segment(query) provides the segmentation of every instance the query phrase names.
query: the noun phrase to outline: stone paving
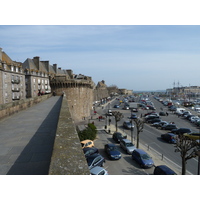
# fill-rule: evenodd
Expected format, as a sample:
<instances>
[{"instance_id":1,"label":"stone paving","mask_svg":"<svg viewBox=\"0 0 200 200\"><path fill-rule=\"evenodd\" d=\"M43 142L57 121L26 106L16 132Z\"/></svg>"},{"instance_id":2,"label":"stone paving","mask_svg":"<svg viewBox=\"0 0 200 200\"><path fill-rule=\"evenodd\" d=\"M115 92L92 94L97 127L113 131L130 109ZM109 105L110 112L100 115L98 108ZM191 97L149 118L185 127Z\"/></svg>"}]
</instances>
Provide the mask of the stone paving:
<instances>
[{"instance_id":1,"label":"stone paving","mask_svg":"<svg viewBox=\"0 0 200 200\"><path fill-rule=\"evenodd\" d=\"M4 119L0 120L0 175L43 175L48 174L49 167L54 141L60 109L62 98L63 97L57 96L48 99L42 102L27 109Z\"/></svg>"}]
</instances>

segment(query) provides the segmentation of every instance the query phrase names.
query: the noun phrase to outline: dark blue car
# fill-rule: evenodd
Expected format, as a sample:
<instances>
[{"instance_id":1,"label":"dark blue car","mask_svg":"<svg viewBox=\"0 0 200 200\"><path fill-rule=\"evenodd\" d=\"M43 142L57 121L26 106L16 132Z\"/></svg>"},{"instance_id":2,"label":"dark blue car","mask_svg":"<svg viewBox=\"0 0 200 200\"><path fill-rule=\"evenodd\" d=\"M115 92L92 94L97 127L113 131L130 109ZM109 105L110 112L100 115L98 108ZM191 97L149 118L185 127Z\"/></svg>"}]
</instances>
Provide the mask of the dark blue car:
<instances>
[{"instance_id":1,"label":"dark blue car","mask_svg":"<svg viewBox=\"0 0 200 200\"><path fill-rule=\"evenodd\" d=\"M156 166L154 170L154 175L177 175L174 171L167 166L165 165L158 165L160 166Z\"/></svg>"},{"instance_id":2,"label":"dark blue car","mask_svg":"<svg viewBox=\"0 0 200 200\"><path fill-rule=\"evenodd\" d=\"M135 149L132 153L132 159L136 161L142 168L151 168L154 164L154 163L152 159L144 150L140 149Z\"/></svg>"},{"instance_id":3,"label":"dark blue car","mask_svg":"<svg viewBox=\"0 0 200 200\"><path fill-rule=\"evenodd\" d=\"M162 134L161 137L161 138L169 143L171 143L175 144L176 142L176 138L177 136L175 134L171 133L164 133L166 134Z\"/></svg>"},{"instance_id":4,"label":"dark blue car","mask_svg":"<svg viewBox=\"0 0 200 200\"><path fill-rule=\"evenodd\" d=\"M120 151L117 150L117 146L114 144L106 144L104 148L104 149L108 156L111 160L119 160L121 158L121 154Z\"/></svg>"}]
</instances>

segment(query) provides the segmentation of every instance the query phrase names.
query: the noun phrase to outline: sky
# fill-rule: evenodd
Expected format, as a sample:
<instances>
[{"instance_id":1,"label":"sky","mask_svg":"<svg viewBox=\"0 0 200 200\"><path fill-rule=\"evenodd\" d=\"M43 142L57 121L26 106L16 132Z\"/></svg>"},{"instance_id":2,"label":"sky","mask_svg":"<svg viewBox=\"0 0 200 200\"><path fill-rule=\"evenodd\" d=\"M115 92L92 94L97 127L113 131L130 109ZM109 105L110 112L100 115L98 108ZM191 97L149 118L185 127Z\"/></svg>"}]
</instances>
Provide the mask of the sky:
<instances>
[{"instance_id":1,"label":"sky","mask_svg":"<svg viewBox=\"0 0 200 200\"><path fill-rule=\"evenodd\" d=\"M101 80L105 80L107 86L116 85L120 88L123 88L136 91L141 90L163 90L173 87L173 83L178 84L183 86L196 85L200 86L199 72L200 60L200 26L185 25L90 25L0 25L0 47L10 56L12 60L23 62L28 58L32 58L35 56L39 56L41 60L49 60L52 65L55 63L63 69L72 69L75 74L83 74L91 77L96 84Z\"/></svg>"}]
</instances>

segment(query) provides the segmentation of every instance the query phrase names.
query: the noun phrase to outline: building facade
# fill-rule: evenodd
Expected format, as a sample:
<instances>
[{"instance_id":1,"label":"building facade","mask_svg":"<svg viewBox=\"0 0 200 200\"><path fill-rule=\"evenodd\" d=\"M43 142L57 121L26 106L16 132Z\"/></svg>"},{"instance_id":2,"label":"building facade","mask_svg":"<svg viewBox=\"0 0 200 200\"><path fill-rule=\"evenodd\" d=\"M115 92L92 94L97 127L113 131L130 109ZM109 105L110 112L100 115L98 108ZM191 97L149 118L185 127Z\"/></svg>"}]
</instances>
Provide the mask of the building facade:
<instances>
[{"instance_id":1,"label":"building facade","mask_svg":"<svg viewBox=\"0 0 200 200\"><path fill-rule=\"evenodd\" d=\"M3 104L15 101L16 100L25 99L25 93L26 95L25 88L25 75L22 68L22 63L14 61L0 48L0 104Z\"/></svg>"}]
</instances>

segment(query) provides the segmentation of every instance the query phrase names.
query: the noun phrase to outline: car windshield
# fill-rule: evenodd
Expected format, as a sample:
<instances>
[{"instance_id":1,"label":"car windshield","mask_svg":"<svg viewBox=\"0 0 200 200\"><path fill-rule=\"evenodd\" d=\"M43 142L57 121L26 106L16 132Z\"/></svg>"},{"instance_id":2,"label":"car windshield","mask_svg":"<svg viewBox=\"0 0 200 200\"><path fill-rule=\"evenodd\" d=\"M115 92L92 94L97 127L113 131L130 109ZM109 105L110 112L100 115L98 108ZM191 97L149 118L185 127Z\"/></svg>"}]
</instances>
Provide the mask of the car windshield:
<instances>
[{"instance_id":1,"label":"car windshield","mask_svg":"<svg viewBox=\"0 0 200 200\"><path fill-rule=\"evenodd\" d=\"M110 149L108 150L112 151L117 150L117 147L116 146L112 146L108 148Z\"/></svg>"},{"instance_id":2,"label":"car windshield","mask_svg":"<svg viewBox=\"0 0 200 200\"><path fill-rule=\"evenodd\" d=\"M150 158L151 157L147 154L142 154L141 157L143 160L149 160Z\"/></svg>"},{"instance_id":3,"label":"car windshield","mask_svg":"<svg viewBox=\"0 0 200 200\"><path fill-rule=\"evenodd\" d=\"M129 147L134 146L132 143L126 143L126 147Z\"/></svg>"}]
</instances>

